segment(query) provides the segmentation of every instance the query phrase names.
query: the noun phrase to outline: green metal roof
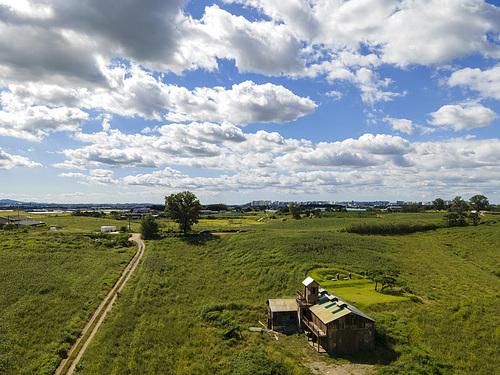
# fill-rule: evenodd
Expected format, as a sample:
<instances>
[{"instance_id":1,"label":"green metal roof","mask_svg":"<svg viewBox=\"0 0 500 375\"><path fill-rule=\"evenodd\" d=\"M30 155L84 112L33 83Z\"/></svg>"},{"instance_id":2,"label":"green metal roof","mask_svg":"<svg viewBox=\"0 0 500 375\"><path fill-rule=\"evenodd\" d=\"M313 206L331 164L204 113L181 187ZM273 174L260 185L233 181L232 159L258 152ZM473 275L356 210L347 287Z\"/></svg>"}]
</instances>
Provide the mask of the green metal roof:
<instances>
[{"instance_id":1,"label":"green metal roof","mask_svg":"<svg viewBox=\"0 0 500 375\"><path fill-rule=\"evenodd\" d=\"M371 321L375 321L374 320L351 305L337 296L334 295L323 289L320 289L320 300L314 305L310 307L311 312L313 312L325 325L335 320L352 313L363 317ZM327 304L326 302L332 302Z\"/></svg>"}]
</instances>

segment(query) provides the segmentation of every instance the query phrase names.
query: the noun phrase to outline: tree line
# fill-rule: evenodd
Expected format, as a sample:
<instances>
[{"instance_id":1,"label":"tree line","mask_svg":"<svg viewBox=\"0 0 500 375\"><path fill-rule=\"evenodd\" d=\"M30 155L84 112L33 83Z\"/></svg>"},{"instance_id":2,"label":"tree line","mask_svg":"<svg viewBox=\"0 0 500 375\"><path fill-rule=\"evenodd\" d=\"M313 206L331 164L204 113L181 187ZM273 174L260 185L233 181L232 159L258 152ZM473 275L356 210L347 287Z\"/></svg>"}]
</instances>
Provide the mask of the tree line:
<instances>
[{"instance_id":1,"label":"tree line","mask_svg":"<svg viewBox=\"0 0 500 375\"><path fill-rule=\"evenodd\" d=\"M455 197L450 205L446 205L442 198L438 198L433 201L433 208L439 211L447 210L451 212L445 216L447 221L449 226L464 226L470 223L477 226L480 221L478 213L491 207L488 198L483 195L475 195L467 202L460 196ZM179 225L179 229L186 235L191 229L194 224L198 223L200 211L203 207L194 193L188 191L184 191L166 196L164 209L165 215L171 219ZM408 233L425 230L435 229L436 225L426 226L414 226L410 228L406 226L396 225L382 227L380 226L367 228L366 225L362 227L349 228L349 232L378 233L382 232L388 234L401 233ZM151 215L148 215L141 220L141 232L144 239L151 239L158 236L158 224ZM282 209L283 213L290 213L294 219L300 219L304 213L308 216L320 216L320 210L305 210L299 205L291 202L288 206ZM223 204L207 205L205 208L215 210L224 210L228 207ZM403 211L412 212L412 206L402 206ZM421 207L415 206L419 211ZM476 211L468 213L469 210Z\"/></svg>"}]
</instances>

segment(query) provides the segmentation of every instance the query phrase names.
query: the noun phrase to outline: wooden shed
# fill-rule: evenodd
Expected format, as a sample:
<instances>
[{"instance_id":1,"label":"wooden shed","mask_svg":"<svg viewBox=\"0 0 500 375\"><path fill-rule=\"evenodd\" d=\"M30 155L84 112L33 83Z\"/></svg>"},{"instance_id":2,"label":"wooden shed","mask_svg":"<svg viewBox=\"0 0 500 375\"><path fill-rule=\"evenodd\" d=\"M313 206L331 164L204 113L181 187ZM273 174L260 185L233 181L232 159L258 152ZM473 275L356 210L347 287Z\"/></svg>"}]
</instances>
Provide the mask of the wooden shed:
<instances>
[{"instance_id":1,"label":"wooden shed","mask_svg":"<svg viewBox=\"0 0 500 375\"><path fill-rule=\"evenodd\" d=\"M272 330L285 332L296 331L299 329L297 304L295 299L270 299L268 302L268 312L267 327Z\"/></svg>"}]
</instances>

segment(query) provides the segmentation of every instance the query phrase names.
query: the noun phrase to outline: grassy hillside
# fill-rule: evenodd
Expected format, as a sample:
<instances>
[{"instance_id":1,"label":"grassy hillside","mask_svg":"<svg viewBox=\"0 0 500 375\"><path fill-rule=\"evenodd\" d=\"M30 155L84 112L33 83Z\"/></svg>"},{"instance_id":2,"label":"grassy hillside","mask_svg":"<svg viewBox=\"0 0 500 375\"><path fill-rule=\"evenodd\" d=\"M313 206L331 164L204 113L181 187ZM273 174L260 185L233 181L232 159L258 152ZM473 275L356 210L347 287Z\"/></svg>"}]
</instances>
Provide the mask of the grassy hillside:
<instances>
[{"instance_id":1,"label":"grassy hillside","mask_svg":"<svg viewBox=\"0 0 500 375\"><path fill-rule=\"evenodd\" d=\"M322 359L326 361L348 360L357 362L378 364L380 372L387 374L444 374L492 373L500 366L498 357L500 337L498 311L500 306L499 253L500 228L494 225L462 228L448 228L402 236L380 236L352 234L338 231L351 222L362 220L385 220L397 222L441 222L442 214L395 214L379 218L342 217L268 223L241 234L212 236L205 240L196 238L171 238L149 243L147 252L132 281L123 292L116 307L84 357L80 373L134 374L155 373L189 374L196 373L235 374L247 364L265 363L281 367L278 373L310 373L301 364L305 352L313 355L302 336L293 336L278 342L272 337L243 331L242 339L225 340L223 334L233 327L259 326L266 316L265 302L269 298L292 297L308 271L315 268L334 268L358 273L382 269L399 271L399 280L406 283L406 289L419 297L413 301L371 304L364 310L378 321L376 352ZM259 353L256 359L247 353Z\"/></svg>"},{"instance_id":2,"label":"grassy hillside","mask_svg":"<svg viewBox=\"0 0 500 375\"><path fill-rule=\"evenodd\" d=\"M120 237L50 233L46 230L33 229L29 231L14 232L0 231L0 374L52 374L60 361L75 340L88 319L103 297L118 278L126 263L131 259L136 247L123 247L128 241Z\"/></svg>"},{"instance_id":3,"label":"grassy hillside","mask_svg":"<svg viewBox=\"0 0 500 375\"><path fill-rule=\"evenodd\" d=\"M82 374L253 374L260 369L262 374L311 374L302 361L373 363L381 374L493 374L499 366L500 320L498 313L500 306L500 224L438 229L406 235L363 235L341 231L351 224L384 222L393 224L442 223L443 213L368 215L340 213L329 218L277 221L256 225L218 220L222 226L244 224L249 232L205 236L171 237L149 242L143 259L84 356L77 370ZM101 225L92 218L51 218L71 225L57 233L47 233L48 229L34 230L30 234L0 233L0 344L0 374L46 374L78 333L88 316L135 250L115 247L105 238L99 241L83 232ZM366 279L347 285L339 293L378 321L375 352L327 357L316 354L303 335L293 335L276 340L274 336L248 332L248 326L259 326L266 318L266 300L270 298L293 298L309 271L322 268L363 275L376 269L399 273L398 280L413 298L377 295ZM225 338L224 334L236 326L242 329L241 337Z\"/></svg>"}]
</instances>

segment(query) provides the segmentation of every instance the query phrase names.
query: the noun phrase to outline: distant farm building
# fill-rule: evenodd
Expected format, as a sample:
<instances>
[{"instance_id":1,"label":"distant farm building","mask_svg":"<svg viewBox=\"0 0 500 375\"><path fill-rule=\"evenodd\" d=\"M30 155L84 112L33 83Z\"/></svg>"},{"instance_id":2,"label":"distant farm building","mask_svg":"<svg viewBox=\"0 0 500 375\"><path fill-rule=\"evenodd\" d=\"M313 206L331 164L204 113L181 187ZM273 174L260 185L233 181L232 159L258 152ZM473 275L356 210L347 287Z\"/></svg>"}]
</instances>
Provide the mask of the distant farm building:
<instances>
[{"instance_id":1,"label":"distant farm building","mask_svg":"<svg viewBox=\"0 0 500 375\"><path fill-rule=\"evenodd\" d=\"M144 208L133 208L132 213L135 214L151 214L151 210L152 209L143 207Z\"/></svg>"},{"instance_id":2,"label":"distant farm building","mask_svg":"<svg viewBox=\"0 0 500 375\"><path fill-rule=\"evenodd\" d=\"M0 227L2 227L7 224L12 224L16 226L42 226L46 224L40 221L34 220L27 216L15 215L8 215L6 216L0 216Z\"/></svg>"},{"instance_id":3,"label":"distant farm building","mask_svg":"<svg viewBox=\"0 0 500 375\"><path fill-rule=\"evenodd\" d=\"M323 350L331 354L337 352L347 353L374 349L375 329L374 320L345 301L323 289L313 278L309 277L303 281L303 291L298 291L298 296L296 300L284 299L273 299L268 301L268 328L277 331L285 331L296 330L305 332L319 351ZM292 317L296 313L296 318Z\"/></svg>"},{"instance_id":4,"label":"distant farm building","mask_svg":"<svg viewBox=\"0 0 500 375\"><path fill-rule=\"evenodd\" d=\"M116 231L116 226L101 226L101 232L112 232Z\"/></svg>"}]
</instances>

